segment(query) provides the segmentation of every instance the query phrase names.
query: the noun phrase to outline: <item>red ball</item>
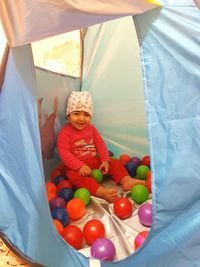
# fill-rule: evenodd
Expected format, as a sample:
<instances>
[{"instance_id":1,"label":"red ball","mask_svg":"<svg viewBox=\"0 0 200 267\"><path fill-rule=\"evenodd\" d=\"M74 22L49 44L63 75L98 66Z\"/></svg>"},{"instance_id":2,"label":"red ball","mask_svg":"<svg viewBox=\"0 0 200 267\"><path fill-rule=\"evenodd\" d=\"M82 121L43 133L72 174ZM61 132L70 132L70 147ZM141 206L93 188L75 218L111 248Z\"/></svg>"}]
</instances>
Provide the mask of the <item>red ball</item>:
<instances>
[{"instance_id":1,"label":"red ball","mask_svg":"<svg viewBox=\"0 0 200 267\"><path fill-rule=\"evenodd\" d=\"M92 219L87 222L86 223L83 228L83 236L85 240L88 245L92 245L92 244L96 239L105 237L105 228L102 222L96 219Z\"/></svg>"},{"instance_id":2,"label":"red ball","mask_svg":"<svg viewBox=\"0 0 200 267\"><path fill-rule=\"evenodd\" d=\"M83 243L83 234L81 230L78 226L74 225L70 225L66 227L65 227L61 233L61 235L65 241L77 250L81 248Z\"/></svg>"},{"instance_id":3,"label":"red ball","mask_svg":"<svg viewBox=\"0 0 200 267\"><path fill-rule=\"evenodd\" d=\"M85 214L86 210L85 204L83 200L77 198L73 198L75 199L72 199L68 202L66 206L66 210L69 216L72 220L76 220L79 219Z\"/></svg>"},{"instance_id":4,"label":"red ball","mask_svg":"<svg viewBox=\"0 0 200 267\"><path fill-rule=\"evenodd\" d=\"M151 172L150 169L147 173L146 186L150 194L152 190L151 188L153 187L151 186L152 182Z\"/></svg>"},{"instance_id":5,"label":"red ball","mask_svg":"<svg viewBox=\"0 0 200 267\"><path fill-rule=\"evenodd\" d=\"M144 166L150 167L150 156L147 155L143 157L141 161L141 165L146 165Z\"/></svg>"},{"instance_id":6,"label":"red ball","mask_svg":"<svg viewBox=\"0 0 200 267\"><path fill-rule=\"evenodd\" d=\"M119 161L124 165L130 161L131 157L127 154L123 154L119 157Z\"/></svg>"},{"instance_id":7,"label":"red ball","mask_svg":"<svg viewBox=\"0 0 200 267\"><path fill-rule=\"evenodd\" d=\"M113 208L115 215L122 219L126 219L126 218L130 217L133 211L133 206L132 202L128 199L124 197L123 197L116 199L113 205Z\"/></svg>"},{"instance_id":8,"label":"red ball","mask_svg":"<svg viewBox=\"0 0 200 267\"><path fill-rule=\"evenodd\" d=\"M62 180L62 182L61 180L57 186L57 194L61 189L66 188L72 188L73 187L71 183L67 180Z\"/></svg>"}]
</instances>

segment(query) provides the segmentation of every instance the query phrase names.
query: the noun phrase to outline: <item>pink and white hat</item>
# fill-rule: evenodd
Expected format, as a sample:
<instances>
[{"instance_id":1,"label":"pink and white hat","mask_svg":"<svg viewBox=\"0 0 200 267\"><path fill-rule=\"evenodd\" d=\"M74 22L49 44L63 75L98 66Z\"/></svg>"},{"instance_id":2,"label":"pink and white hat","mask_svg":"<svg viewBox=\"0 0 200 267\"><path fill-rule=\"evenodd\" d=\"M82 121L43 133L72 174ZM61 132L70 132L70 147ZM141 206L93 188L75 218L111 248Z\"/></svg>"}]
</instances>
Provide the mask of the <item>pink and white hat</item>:
<instances>
[{"instance_id":1,"label":"pink and white hat","mask_svg":"<svg viewBox=\"0 0 200 267\"><path fill-rule=\"evenodd\" d=\"M90 114L91 118L92 117L93 111L93 103L91 95L90 96L89 92L85 91L79 92L81 91L72 91L72 92L68 100L68 102L66 112L66 116L68 116L71 112L76 111L84 111Z\"/></svg>"}]
</instances>

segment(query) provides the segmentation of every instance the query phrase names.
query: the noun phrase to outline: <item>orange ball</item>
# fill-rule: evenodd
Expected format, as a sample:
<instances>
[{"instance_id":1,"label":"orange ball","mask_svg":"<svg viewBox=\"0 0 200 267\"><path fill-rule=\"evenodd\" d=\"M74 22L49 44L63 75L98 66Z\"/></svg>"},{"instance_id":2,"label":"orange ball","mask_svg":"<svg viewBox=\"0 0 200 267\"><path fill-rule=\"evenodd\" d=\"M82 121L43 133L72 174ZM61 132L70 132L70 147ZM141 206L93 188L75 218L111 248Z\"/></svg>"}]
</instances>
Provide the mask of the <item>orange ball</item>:
<instances>
[{"instance_id":1,"label":"orange ball","mask_svg":"<svg viewBox=\"0 0 200 267\"><path fill-rule=\"evenodd\" d=\"M56 185L52 182L49 182L49 181L45 183L46 188L47 192L51 192L49 191L56 193L57 187L56 189Z\"/></svg>"},{"instance_id":2,"label":"orange ball","mask_svg":"<svg viewBox=\"0 0 200 267\"><path fill-rule=\"evenodd\" d=\"M73 187L71 183L67 180L62 180L62 182L61 180L57 186L57 194L61 189L66 188L72 188Z\"/></svg>"},{"instance_id":3,"label":"orange ball","mask_svg":"<svg viewBox=\"0 0 200 267\"><path fill-rule=\"evenodd\" d=\"M63 226L61 222L59 220L55 219L53 219L53 221L54 225L59 233L60 234L61 234L63 230Z\"/></svg>"},{"instance_id":4,"label":"orange ball","mask_svg":"<svg viewBox=\"0 0 200 267\"><path fill-rule=\"evenodd\" d=\"M66 211L67 211L69 216L72 220L76 220L81 218L84 215L86 211L86 207L85 206L84 201L78 198L73 198L75 199L72 199L67 203L66 207Z\"/></svg>"},{"instance_id":5,"label":"orange ball","mask_svg":"<svg viewBox=\"0 0 200 267\"><path fill-rule=\"evenodd\" d=\"M52 192L53 191L49 191L47 192L48 202L49 202L57 196L56 193Z\"/></svg>"},{"instance_id":6,"label":"orange ball","mask_svg":"<svg viewBox=\"0 0 200 267\"><path fill-rule=\"evenodd\" d=\"M123 154L119 157L119 161L124 165L130 161L131 157L127 154Z\"/></svg>"},{"instance_id":7,"label":"orange ball","mask_svg":"<svg viewBox=\"0 0 200 267\"><path fill-rule=\"evenodd\" d=\"M149 192L151 193L152 189L151 190L152 186L151 187L152 181L151 172L150 169L147 173L146 186Z\"/></svg>"},{"instance_id":8,"label":"orange ball","mask_svg":"<svg viewBox=\"0 0 200 267\"><path fill-rule=\"evenodd\" d=\"M69 244L76 249L81 249L83 242L83 234L81 230L78 226L74 225L70 225L66 227L65 227L62 232L61 235L68 244Z\"/></svg>"}]
</instances>

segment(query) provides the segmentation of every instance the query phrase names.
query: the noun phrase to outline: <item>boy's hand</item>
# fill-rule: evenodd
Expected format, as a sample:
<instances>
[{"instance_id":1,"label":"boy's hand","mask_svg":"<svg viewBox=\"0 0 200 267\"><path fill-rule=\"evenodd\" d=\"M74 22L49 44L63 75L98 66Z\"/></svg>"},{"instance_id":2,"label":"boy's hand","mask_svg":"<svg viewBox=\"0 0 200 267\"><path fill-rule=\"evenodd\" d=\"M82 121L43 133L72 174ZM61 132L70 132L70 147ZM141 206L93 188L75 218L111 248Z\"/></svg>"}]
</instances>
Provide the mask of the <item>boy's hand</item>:
<instances>
[{"instance_id":1,"label":"boy's hand","mask_svg":"<svg viewBox=\"0 0 200 267\"><path fill-rule=\"evenodd\" d=\"M85 165L83 165L79 170L79 174L82 176L91 176L91 173L92 171L89 166Z\"/></svg>"},{"instance_id":2,"label":"boy's hand","mask_svg":"<svg viewBox=\"0 0 200 267\"><path fill-rule=\"evenodd\" d=\"M109 171L110 167L110 163L107 161L103 161L100 166L99 169L100 170L102 171L103 175L106 175Z\"/></svg>"}]
</instances>

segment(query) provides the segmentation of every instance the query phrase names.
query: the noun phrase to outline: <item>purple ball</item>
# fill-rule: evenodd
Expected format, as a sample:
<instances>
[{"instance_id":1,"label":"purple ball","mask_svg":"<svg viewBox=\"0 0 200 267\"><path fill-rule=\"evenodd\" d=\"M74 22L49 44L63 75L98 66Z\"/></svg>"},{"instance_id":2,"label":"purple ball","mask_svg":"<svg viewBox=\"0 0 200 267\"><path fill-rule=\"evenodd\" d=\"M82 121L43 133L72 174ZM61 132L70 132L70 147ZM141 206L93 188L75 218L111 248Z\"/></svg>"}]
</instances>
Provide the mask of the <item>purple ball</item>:
<instances>
[{"instance_id":1,"label":"purple ball","mask_svg":"<svg viewBox=\"0 0 200 267\"><path fill-rule=\"evenodd\" d=\"M110 239L104 238L97 238L93 243L91 247L91 256L94 258L104 261L112 261L114 259L116 252L116 251L115 247L113 243Z\"/></svg>"},{"instance_id":2,"label":"purple ball","mask_svg":"<svg viewBox=\"0 0 200 267\"><path fill-rule=\"evenodd\" d=\"M135 156L136 157L131 157L130 162L132 162L136 164L136 166L137 166L141 165L141 161L140 158Z\"/></svg>"},{"instance_id":3,"label":"purple ball","mask_svg":"<svg viewBox=\"0 0 200 267\"><path fill-rule=\"evenodd\" d=\"M65 208L66 204L66 202L63 198L58 196L58 197L53 198L49 203L50 209L52 210L56 208Z\"/></svg>"},{"instance_id":4,"label":"purple ball","mask_svg":"<svg viewBox=\"0 0 200 267\"><path fill-rule=\"evenodd\" d=\"M152 204L148 203L144 203L139 207L138 211L138 215L140 223L145 226L150 227L152 223Z\"/></svg>"},{"instance_id":5,"label":"purple ball","mask_svg":"<svg viewBox=\"0 0 200 267\"><path fill-rule=\"evenodd\" d=\"M129 160L129 162L125 164L125 167L129 174L132 178L136 176L137 165L133 162L130 162Z\"/></svg>"}]
</instances>

